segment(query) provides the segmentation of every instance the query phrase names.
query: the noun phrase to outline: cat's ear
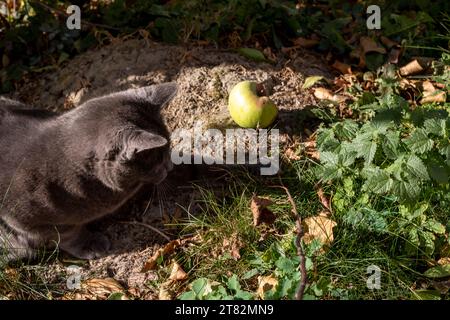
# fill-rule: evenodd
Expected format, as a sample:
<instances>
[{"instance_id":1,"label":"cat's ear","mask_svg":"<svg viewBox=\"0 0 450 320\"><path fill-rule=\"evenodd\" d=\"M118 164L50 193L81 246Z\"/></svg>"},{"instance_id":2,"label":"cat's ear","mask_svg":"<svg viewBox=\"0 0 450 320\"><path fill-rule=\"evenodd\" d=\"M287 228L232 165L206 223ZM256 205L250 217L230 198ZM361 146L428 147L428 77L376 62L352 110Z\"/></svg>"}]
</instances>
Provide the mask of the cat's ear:
<instances>
[{"instance_id":1,"label":"cat's ear","mask_svg":"<svg viewBox=\"0 0 450 320\"><path fill-rule=\"evenodd\" d=\"M125 138L124 145L123 154L126 160L131 160L137 155L142 152L166 146L168 144L168 140L163 136L146 131L142 130L135 130L129 135Z\"/></svg>"},{"instance_id":2,"label":"cat's ear","mask_svg":"<svg viewBox=\"0 0 450 320\"><path fill-rule=\"evenodd\" d=\"M168 103L176 95L177 89L177 84L174 82L169 82L167 83L159 84L146 87L140 89L145 90L146 99L152 106L162 107Z\"/></svg>"}]
</instances>

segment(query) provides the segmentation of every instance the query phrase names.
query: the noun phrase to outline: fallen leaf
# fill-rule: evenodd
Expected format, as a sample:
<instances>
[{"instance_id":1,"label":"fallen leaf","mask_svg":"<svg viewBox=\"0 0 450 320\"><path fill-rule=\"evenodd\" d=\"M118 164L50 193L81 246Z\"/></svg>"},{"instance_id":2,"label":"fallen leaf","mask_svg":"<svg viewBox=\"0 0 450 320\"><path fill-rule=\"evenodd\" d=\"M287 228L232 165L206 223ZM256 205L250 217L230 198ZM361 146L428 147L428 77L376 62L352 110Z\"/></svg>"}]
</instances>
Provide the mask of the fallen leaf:
<instances>
[{"instance_id":1,"label":"fallen leaf","mask_svg":"<svg viewBox=\"0 0 450 320\"><path fill-rule=\"evenodd\" d=\"M271 275L267 276L258 276L258 284L257 295L262 299L264 299L264 296L266 292L271 290L277 286L278 284L278 280L274 277Z\"/></svg>"},{"instance_id":2,"label":"fallen leaf","mask_svg":"<svg viewBox=\"0 0 450 320\"><path fill-rule=\"evenodd\" d=\"M256 49L250 48L241 48L237 49L237 52L243 56L251 60L258 62L266 62L267 60L263 53L260 51Z\"/></svg>"},{"instance_id":3,"label":"fallen leaf","mask_svg":"<svg viewBox=\"0 0 450 320\"><path fill-rule=\"evenodd\" d=\"M304 148L305 152L308 156L309 157L316 160L320 160L320 154L316 146L316 142L315 140L311 140L303 143Z\"/></svg>"},{"instance_id":4,"label":"fallen leaf","mask_svg":"<svg viewBox=\"0 0 450 320\"><path fill-rule=\"evenodd\" d=\"M384 36L381 36L380 38L380 42L389 49L390 49L395 46L398 46L398 43Z\"/></svg>"},{"instance_id":5,"label":"fallen leaf","mask_svg":"<svg viewBox=\"0 0 450 320\"><path fill-rule=\"evenodd\" d=\"M386 52L386 49L383 47L378 45L373 39L369 37L364 36L360 38L360 45L362 50L362 54L364 54L364 55L369 52L377 52L383 54L387 53Z\"/></svg>"},{"instance_id":6,"label":"fallen leaf","mask_svg":"<svg viewBox=\"0 0 450 320\"><path fill-rule=\"evenodd\" d=\"M251 201L251 209L253 216L253 226L257 226L263 223L270 225L275 221L276 217L274 213L266 207L274 203L269 199L263 198L253 195Z\"/></svg>"},{"instance_id":7,"label":"fallen leaf","mask_svg":"<svg viewBox=\"0 0 450 320\"><path fill-rule=\"evenodd\" d=\"M399 69L400 75L405 76L416 74L421 72L425 70L424 69L417 59L410 62L404 66Z\"/></svg>"},{"instance_id":8,"label":"fallen leaf","mask_svg":"<svg viewBox=\"0 0 450 320\"><path fill-rule=\"evenodd\" d=\"M174 252L177 247L181 245L181 240L179 239L175 239L177 240L173 240L168 243L162 248L158 249L147 261L144 266L142 272L145 272L156 269L158 261L159 260L161 256L165 256L170 254Z\"/></svg>"},{"instance_id":9,"label":"fallen leaf","mask_svg":"<svg viewBox=\"0 0 450 320\"><path fill-rule=\"evenodd\" d=\"M447 98L445 92L441 90L437 90L431 82L427 80L422 83L423 92L423 96L420 102L422 104L435 102L438 103L445 103Z\"/></svg>"},{"instance_id":10,"label":"fallen leaf","mask_svg":"<svg viewBox=\"0 0 450 320\"><path fill-rule=\"evenodd\" d=\"M237 233L235 233L229 238L224 238L222 246L223 248L222 252L225 251L229 251L232 258L237 261L241 258L240 251L244 246L242 241L239 237Z\"/></svg>"},{"instance_id":11,"label":"fallen leaf","mask_svg":"<svg viewBox=\"0 0 450 320\"><path fill-rule=\"evenodd\" d=\"M173 297L169 289L169 287L174 283L170 280L161 284L159 290L158 295L158 299L161 300L172 300L173 298Z\"/></svg>"},{"instance_id":12,"label":"fallen leaf","mask_svg":"<svg viewBox=\"0 0 450 320\"><path fill-rule=\"evenodd\" d=\"M298 39L293 40L293 44L304 48L311 48L317 45L320 41L317 39L309 39L301 37L297 38Z\"/></svg>"},{"instance_id":13,"label":"fallen leaf","mask_svg":"<svg viewBox=\"0 0 450 320\"><path fill-rule=\"evenodd\" d=\"M181 266L175 261L174 261L172 266L171 273L169 277L169 280L176 281L181 281L187 279L188 277L187 273L183 270Z\"/></svg>"},{"instance_id":14,"label":"fallen leaf","mask_svg":"<svg viewBox=\"0 0 450 320\"><path fill-rule=\"evenodd\" d=\"M314 91L314 96L320 100L328 100L339 103L343 102L348 98L342 95L336 95L334 94L329 90L325 88L315 88Z\"/></svg>"},{"instance_id":15,"label":"fallen leaf","mask_svg":"<svg viewBox=\"0 0 450 320\"><path fill-rule=\"evenodd\" d=\"M321 203L327 210L331 212L332 211L331 208L329 199L325 196L323 189L320 186L317 190L317 194Z\"/></svg>"},{"instance_id":16,"label":"fallen leaf","mask_svg":"<svg viewBox=\"0 0 450 320\"><path fill-rule=\"evenodd\" d=\"M442 258L441 258L436 262L440 265L450 265L450 257L444 257Z\"/></svg>"},{"instance_id":17,"label":"fallen leaf","mask_svg":"<svg viewBox=\"0 0 450 320\"><path fill-rule=\"evenodd\" d=\"M323 79L323 76L311 76L306 78L304 83L302 87L302 89L306 89L312 87L314 84Z\"/></svg>"},{"instance_id":18,"label":"fallen leaf","mask_svg":"<svg viewBox=\"0 0 450 320\"><path fill-rule=\"evenodd\" d=\"M345 63L341 62L337 60L333 63L332 67L339 71L343 74L352 74L351 66Z\"/></svg>"},{"instance_id":19,"label":"fallen leaf","mask_svg":"<svg viewBox=\"0 0 450 320\"><path fill-rule=\"evenodd\" d=\"M120 293L123 295L123 299L128 299L125 294L125 290L115 279L111 278L106 278L104 279L89 279L83 282L82 281L80 292L77 292L73 298L77 300L104 300L109 298L113 294Z\"/></svg>"},{"instance_id":20,"label":"fallen leaf","mask_svg":"<svg viewBox=\"0 0 450 320\"><path fill-rule=\"evenodd\" d=\"M327 245L331 244L334 240L333 229L337 224L337 223L329 218L326 213L323 212L316 216L310 217L303 220L303 223L305 227L305 234L303 237L303 241L307 244L311 242L315 239L318 239L322 244Z\"/></svg>"}]
</instances>

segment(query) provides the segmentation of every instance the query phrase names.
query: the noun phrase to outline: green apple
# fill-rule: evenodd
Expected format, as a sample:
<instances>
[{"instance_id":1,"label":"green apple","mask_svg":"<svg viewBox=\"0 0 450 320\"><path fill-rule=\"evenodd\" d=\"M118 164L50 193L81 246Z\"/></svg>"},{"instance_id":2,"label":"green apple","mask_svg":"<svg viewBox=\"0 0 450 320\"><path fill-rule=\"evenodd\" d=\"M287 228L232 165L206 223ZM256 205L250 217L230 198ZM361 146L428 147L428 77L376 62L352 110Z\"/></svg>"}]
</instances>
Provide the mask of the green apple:
<instances>
[{"instance_id":1,"label":"green apple","mask_svg":"<svg viewBox=\"0 0 450 320\"><path fill-rule=\"evenodd\" d=\"M231 117L238 125L244 128L266 128L275 120L278 110L274 103L266 96L259 96L257 93L257 83L249 81L244 81L235 85L229 94L228 107Z\"/></svg>"}]
</instances>

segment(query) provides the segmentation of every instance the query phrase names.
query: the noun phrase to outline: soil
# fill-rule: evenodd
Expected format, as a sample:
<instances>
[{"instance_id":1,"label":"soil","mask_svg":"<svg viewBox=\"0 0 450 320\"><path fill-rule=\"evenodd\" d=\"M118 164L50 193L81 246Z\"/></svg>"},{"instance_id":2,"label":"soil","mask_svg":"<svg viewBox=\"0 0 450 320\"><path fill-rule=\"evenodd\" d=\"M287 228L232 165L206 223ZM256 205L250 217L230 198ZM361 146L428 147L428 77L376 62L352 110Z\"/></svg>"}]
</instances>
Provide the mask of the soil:
<instances>
[{"instance_id":1,"label":"soil","mask_svg":"<svg viewBox=\"0 0 450 320\"><path fill-rule=\"evenodd\" d=\"M311 93L301 88L306 76L319 75L332 78L325 63L315 55L299 51L277 56L276 63L254 62L233 52L209 47L187 47L163 45L150 42L146 39L117 41L109 45L81 54L55 71L34 77L13 93L11 97L40 108L62 111L74 108L90 98L125 89L169 81L176 81L179 86L177 96L163 109L163 115L169 129L192 128L196 120L202 120L211 126L222 123L231 123L227 110L228 91L239 81L250 80L264 83L266 91L280 110L276 126L286 135L292 136L302 131L298 124L298 119L304 107L317 103ZM148 258L168 240L138 222L155 227L177 239L176 230L170 230L165 224L185 211L180 208L190 208L191 212L195 211L195 202L198 197L197 189L192 186L192 181L214 184L216 180L211 179L210 168L183 165L173 170L164 187L156 191L150 187L144 190L121 209L117 214L98 223L92 227L101 229L112 239L112 250L109 256L82 264L81 269L82 279L112 277L137 297L148 299L157 298L157 292L146 284L158 277L154 271L142 272L142 268ZM63 256L50 263L44 277L48 283L61 282L65 277L65 267L72 262Z\"/></svg>"}]
</instances>

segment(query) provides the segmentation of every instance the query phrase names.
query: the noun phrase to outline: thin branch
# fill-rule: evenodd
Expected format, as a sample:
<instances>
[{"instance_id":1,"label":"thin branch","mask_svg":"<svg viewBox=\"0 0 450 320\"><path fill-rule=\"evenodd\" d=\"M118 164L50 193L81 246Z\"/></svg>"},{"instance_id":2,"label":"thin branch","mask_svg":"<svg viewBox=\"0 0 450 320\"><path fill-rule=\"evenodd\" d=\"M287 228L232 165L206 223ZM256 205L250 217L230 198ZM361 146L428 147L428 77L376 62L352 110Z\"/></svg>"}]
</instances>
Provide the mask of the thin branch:
<instances>
[{"instance_id":1,"label":"thin branch","mask_svg":"<svg viewBox=\"0 0 450 320\"><path fill-rule=\"evenodd\" d=\"M168 241L169 241L173 240L167 235L163 232L157 228L152 226L151 225L136 221L121 221L120 223L126 224L137 225L139 225L148 228L157 233L163 237Z\"/></svg>"},{"instance_id":2,"label":"thin branch","mask_svg":"<svg viewBox=\"0 0 450 320\"><path fill-rule=\"evenodd\" d=\"M71 16L65 12L58 9L56 9L44 3L36 1L28 1L32 4L38 5L47 10L55 13L59 16L68 17ZM102 24L93 23L88 21L81 20L81 24L86 26L107 29L117 31L121 31L121 29Z\"/></svg>"},{"instance_id":3,"label":"thin branch","mask_svg":"<svg viewBox=\"0 0 450 320\"><path fill-rule=\"evenodd\" d=\"M275 187L280 188L284 190L292 207L292 212L296 219L296 231L297 235L296 240L297 256L298 254L300 260L299 265L300 272L301 278L300 284L296 292L295 297L296 300L302 300L303 298L307 282L306 259L302 244L302 239L304 235L304 231L303 229L301 217L298 212L295 202L287 187L284 186L282 182L281 178L279 175L280 184L282 185L272 186Z\"/></svg>"}]
</instances>

